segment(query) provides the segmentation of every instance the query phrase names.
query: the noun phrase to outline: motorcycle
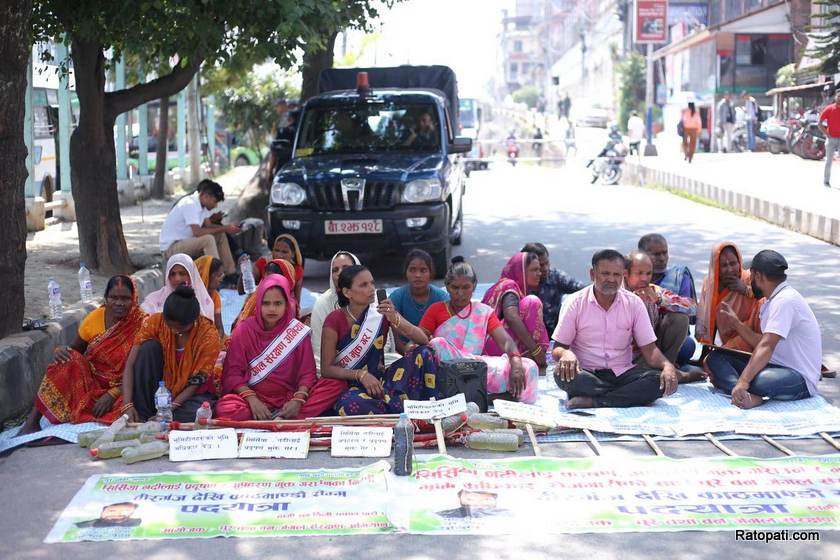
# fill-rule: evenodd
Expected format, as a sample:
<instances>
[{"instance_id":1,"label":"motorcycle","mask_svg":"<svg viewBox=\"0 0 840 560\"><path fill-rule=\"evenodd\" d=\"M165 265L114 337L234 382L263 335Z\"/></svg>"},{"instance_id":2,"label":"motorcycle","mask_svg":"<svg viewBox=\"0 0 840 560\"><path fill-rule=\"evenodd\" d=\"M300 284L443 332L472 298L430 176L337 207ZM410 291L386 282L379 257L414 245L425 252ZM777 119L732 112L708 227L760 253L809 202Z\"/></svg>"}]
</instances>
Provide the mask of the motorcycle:
<instances>
[{"instance_id":1,"label":"motorcycle","mask_svg":"<svg viewBox=\"0 0 840 560\"><path fill-rule=\"evenodd\" d=\"M798 119L793 119L783 120L774 117L762 123L760 131L766 136L768 151L774 154L791 153L791 144L794 134L799 129L799 124Z\"/></svg>"},{"instance_id":2,"label":"motorcycle","mask_svg":"<svg viewBox=\"0 0 840 560\"><path fill-rule=\"evenodd\" d=\"M800 128L794 135L791 141L791 152L805 159L820 160L824 158L826 153L826 142L825 137L812 115L807 115L800 120Z\"/></svg>"},{"instance_id":3,"label":"motorcycle","mask_svg":"<svg viewBox=\"0 0 840 560\"><path fill-rule=\"evenodd\" d=\"M517 142L515 138L508 138L506 145L506 150L508 158L508 162L515 167L519 153L519 148Z\"/></svg>"},{"instance_id":4,"label":"motorcycle","mask_svg":"<svg viewBox=\"0 0 840 560\"><path fill-rule=\"evenodd\" d=\"M628 154L628 148L624 143L621 135L617 128L613 127L609 134L607 143L598 155L587 163L586 167L591 169L593 174L591 184L593 184L600 179L602 184L611 185L617 184L621 178L623 172L622 165Z\"/></svg>"}]
</instances>

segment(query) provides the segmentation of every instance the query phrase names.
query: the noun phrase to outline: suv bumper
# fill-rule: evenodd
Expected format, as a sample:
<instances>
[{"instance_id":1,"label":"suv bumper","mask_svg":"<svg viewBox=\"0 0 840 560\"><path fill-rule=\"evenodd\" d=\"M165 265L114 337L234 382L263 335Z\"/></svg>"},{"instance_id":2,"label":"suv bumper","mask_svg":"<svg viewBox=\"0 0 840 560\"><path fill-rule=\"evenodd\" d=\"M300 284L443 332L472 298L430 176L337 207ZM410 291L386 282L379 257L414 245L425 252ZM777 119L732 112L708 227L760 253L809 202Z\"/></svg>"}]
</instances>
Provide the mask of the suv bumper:
<instances>
[{"instance_id":1,"label":"suv bumper","mask_svg":"<svg viewBox=\"0 0 840 560\"><path fill-rule=\"evenodd\" d=\"M287 232L296 238L305 257L327 259L340 250L363 253L404 253L411 248L419 248L433 254L445 250L449 243L449 209L445 201L427 204L401 205L391 210L350 212L321 212L306 208L297 208L274 206L268 208L269 247L278 235ZM382 219L382 234L325 234L325 223L330 220L364 220ZM420 228L409 228L406 221L410 218L427 218L427 223ZM283 221L299 221L299 229L291 229L283 226Z\"/></svg>"}]
</instances>

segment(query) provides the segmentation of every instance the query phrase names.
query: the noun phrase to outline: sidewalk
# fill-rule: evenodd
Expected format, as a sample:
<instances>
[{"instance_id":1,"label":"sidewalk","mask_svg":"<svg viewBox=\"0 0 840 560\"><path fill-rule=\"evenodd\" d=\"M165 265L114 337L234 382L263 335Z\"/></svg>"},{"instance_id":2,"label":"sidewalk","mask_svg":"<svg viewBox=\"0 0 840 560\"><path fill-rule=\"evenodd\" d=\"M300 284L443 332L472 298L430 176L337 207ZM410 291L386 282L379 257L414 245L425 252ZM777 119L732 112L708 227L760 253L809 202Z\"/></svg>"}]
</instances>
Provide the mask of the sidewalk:
<instances>
[{"instance_id":1,"label":"sidewalk","mask_svg":"<svg viewBox=\"0 0 840 560\"><path fill-rule=\"evenodd\" d=\"M79 300L78 278L79 258L78 234L76 223L61 223L48 226L45 230L28 234L26 243L27 255L25 274L25 317L42 318L48 316L48 302L47 283L49 278L54 278L62 288L62 298L65 306L73 304ZM180 194L166 200L145 200L143 206L135 205L121 208L121 215L125 237L129 253L136 267L144 268L162 264L162 258L159 248L159 231L171 207ZM219 206L225 211L234 205L242 189L254 174L256 167L245 166L236 168L215 179L223 186L227 198ZM96 297L100 297L108 280L106 276L92 273L93 292Z\"/></svg>"},{"instance_id":2,"label":"sidewalk","mask_svg":"<svg viewBox=\"0 0 840 560\"><path fill-rule=\"evenodd\" d=\"M804 233L827 242L840 246L840 163L834 162L834 189L823 187L824 162L805 160L791 154L777 155L766 153L710 154L698 153L691 164L685 163L679 153L667 153L661 156L627 160L629 173L645 184L655 184L685 192L711 200L725 207L763 219L776 225Z\"/></svg>"}]
</instances>

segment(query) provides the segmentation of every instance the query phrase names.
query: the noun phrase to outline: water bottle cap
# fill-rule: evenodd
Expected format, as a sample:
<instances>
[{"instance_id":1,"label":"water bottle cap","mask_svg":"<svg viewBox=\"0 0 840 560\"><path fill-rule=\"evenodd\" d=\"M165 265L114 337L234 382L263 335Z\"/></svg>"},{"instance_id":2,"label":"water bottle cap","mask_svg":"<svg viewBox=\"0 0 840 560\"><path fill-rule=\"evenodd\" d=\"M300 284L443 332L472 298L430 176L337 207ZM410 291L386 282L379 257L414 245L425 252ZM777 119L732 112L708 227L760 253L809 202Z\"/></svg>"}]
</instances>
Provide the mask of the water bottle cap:
<instances>
[{"instance_id":1,"label":"water bottle cap","mask_svg":"<svg viewBox=\"0 0 840 560\"><path fill-rule=\"evenodd\" d=\"M165 387L165 383L162 379L159 383L159 387Z\"/></svg>"},{"instance_id":2,"label":"water bottle cap","mask_svg":"<svg viewBox=\"0 0 840 560\"><path fill-rule=\"evenodd\" d=\"M209 401L204 401L201 406L201 408L206 409L210 408L210 405Z\"/></svg>"},{"instance_id":3,"label":"water bottle cap","mask_svg":"<svg viewBox=\"0 0 840 560\"><path fill-rule=\"evenodd\" d=\"M407 420L408 418L408 417L407 413L403 412L401 413L400 414L400 420L404 420L403 419Z\"/></svg>"},{"instance_id":4,"label":"water bottle cap","mask_svg":"<svg viewBox=\"0 0 840 560\"><path fill-rule=\"evenodd\" d=\"M85 267L85 263L82 261L80 261L80 268L84 268Z\"/></svg>"}]
</instances>

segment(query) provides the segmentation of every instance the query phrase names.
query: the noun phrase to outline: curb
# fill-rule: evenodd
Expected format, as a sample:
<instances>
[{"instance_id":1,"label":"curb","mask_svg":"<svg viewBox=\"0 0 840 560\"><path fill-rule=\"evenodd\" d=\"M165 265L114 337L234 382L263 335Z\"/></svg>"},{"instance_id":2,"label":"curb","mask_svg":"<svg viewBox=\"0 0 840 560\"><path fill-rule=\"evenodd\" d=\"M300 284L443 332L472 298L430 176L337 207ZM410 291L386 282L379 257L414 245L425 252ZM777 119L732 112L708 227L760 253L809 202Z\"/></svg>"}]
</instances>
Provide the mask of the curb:
<instances>
[{"instance_id":1,"label":"curb","mask_svg":"<svg viewBox=\"0 0 840 560\"><path fill-rule=\"evenodd\" d=\"M625 162L631 175L638 179L642 185L661 184L668 188L701 197L716 203L728 209L744 213L784 228L804 234L835 245L840 245L840 219L830 217L794 208L697 180L675 173L649 168L637 163Z\"/></svg>"},{"instance_id":2,"label":"curb","mask_svg":"<svg viewBox=\"0 0 840 560\"><path fill-rule=\"evenodd\" d=\"M29 410L47 367L52 360L53 352L56 346L70 344L75 338L79 325L85 316L99 305L100 301L96 303L77 303L65 308L62 319L58 321L49 323L45 331L31 331L16 333L0 340L0 422L25 413ZM139 301L163 285L163 273L158 269L143 269L132 275L137 289Z\"/></svg>"}]
</instances>

